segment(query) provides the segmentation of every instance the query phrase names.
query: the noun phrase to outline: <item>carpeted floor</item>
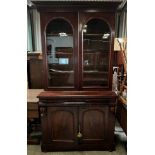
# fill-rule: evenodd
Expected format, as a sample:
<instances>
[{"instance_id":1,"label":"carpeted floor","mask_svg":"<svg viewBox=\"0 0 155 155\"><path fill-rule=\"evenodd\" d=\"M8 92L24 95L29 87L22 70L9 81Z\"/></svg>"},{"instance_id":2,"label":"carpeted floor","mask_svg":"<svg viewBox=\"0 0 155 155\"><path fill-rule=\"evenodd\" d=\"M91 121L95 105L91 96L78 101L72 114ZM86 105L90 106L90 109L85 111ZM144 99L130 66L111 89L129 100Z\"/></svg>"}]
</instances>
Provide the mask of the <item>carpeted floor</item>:
<instances>
[{"instance_id":1,"label":"carpeted floor","mask_svg":"<svg viewBox=\"0 0 155 155\"><path fill-rule=\"evenodd\" d=\"M106 151L79 151L63 152L49 152L45 153L41 152L41 150L40 145L28 145L27 150L27 155L127 155L127 150L126 146L127 142L127 138L125 134L122 130L122 128L118 125L120 124L116 123L115 132L116 148L116 150L112 152Z\"/></svg>"}]
</instances>

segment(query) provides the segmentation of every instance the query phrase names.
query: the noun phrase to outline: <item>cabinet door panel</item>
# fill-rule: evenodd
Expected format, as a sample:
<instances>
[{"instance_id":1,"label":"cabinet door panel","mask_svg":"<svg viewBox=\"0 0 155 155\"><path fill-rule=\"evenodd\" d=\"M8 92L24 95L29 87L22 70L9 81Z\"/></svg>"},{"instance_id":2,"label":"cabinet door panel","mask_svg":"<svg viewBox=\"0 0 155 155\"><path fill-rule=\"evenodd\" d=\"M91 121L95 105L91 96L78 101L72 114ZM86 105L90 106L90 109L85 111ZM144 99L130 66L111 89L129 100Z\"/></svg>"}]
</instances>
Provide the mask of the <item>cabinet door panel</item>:
<instances>
[{"instance_id":1,"label":"cabinet door panel","mask_svg":"<svg viewBox=\"0 0 155 155\"><path fill-rule=\"evenodd\" d=\"M83 143L90 143L99 142L103 143L102 142L106 141L107 126L108 116L108 107L100 107L94 106L96 107L88 107L83 109L82 107L79 112L79 116L80 120L79 120L81 128L82 137Z\"/></svg>"},{"instance_id":2,"label":"cabinet door panel","mask_svg":"<svg viewBox=\"0 0 155 155\"><path fill-rule=\"evenodd\" d=\"M63 12L59 13L57 12L53 12L47 14L41 13L41 18L42 40L42 44L44 60L44 66L45 76L44 74L45 86L46 88L51 90L56 89L62 90L67 89L74 89L78 87L77 85L78 65L77 61L78 55L78 49L77 45L78 39L77 41L78 35L78 18L77 13L71 13Z\"/></svg>"},{"instance_id":3,"label":"cabinet door panel","mask_svg":"<svg viewBox=\"0 0 155 155\"><path fill-rule=\"evenodd\" d=\"M70 108L64 107L52 107L48 108L48 125L50 141L53 143L74 143L75 139L76 132L77 126L77 110L76 108L68 107Z\"/></svg>"},{"instance_id":4,"label":"cabinet door panel","mask_svg":"<svg viewBox=\"0 0 155 155\"><path fill-rule=\"evenodd\" d=\"M113 22L114 16L110 15L112 14L98 12L94 13L86 12L82 12L79 14L80 18L80 24L82 25L80 31L82 38L80 41L80 45L79 46L82 52L82 60L80 64L81 72L81 87L84 89L91 89L98 88L106 90L111 89L112 66L112 64L111 60L113 56L112 57L113 51L113 37L114 24Z\"/></svg>"}]
</instances>

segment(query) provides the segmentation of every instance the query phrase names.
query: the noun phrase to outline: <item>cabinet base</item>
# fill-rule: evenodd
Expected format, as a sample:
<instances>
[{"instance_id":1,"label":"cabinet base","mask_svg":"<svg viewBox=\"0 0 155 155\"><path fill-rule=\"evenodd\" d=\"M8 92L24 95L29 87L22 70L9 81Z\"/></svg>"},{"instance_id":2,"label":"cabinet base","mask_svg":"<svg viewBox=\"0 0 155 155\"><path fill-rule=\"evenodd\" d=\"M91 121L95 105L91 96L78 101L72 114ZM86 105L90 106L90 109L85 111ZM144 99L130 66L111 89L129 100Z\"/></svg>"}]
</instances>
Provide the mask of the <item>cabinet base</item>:
<instances>
[{"instance_id":1,"label":"cabinet base","mask_svg":"<svg viewBox=\"0 0 155 155\"><path fill-rule=\"evenodd\" d=\"M44 152L48 152L63 151L111 151L109 152L115 151L115 144L109 145L110 144L101 145L97 145L99 146L95 145L84 145L80 146L82 145L70 147L64 146L56 146L52 147L54 146L50 144L41 144L41 151Z\"/></svg>"}]
</instances>

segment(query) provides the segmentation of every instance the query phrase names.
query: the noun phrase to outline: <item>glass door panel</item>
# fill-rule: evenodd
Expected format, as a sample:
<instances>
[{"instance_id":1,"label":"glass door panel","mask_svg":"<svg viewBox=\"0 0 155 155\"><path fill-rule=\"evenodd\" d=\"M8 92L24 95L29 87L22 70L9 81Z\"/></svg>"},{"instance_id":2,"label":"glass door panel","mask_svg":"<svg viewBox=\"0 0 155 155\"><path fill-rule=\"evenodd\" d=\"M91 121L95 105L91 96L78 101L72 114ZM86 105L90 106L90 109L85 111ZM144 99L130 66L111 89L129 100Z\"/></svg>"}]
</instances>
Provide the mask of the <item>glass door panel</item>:
<instances>
[{"instance_id":1,"label":"glass door panel","mask_svg":"<svg viewBox=\"0 0 155 155\"><path fill-rule=\"evenodd\" d=\"M74 63L73 48L73 31L71 25L66 21L63 19L59 18L51 21L48 25L46 31L46 42L47 46L48 74L48 85L51 87L73 87L74 85L74 68L73 61Z\"/></svg>"},{"instance_id":2,"label":"glass door panel","mask_svg":"<svg viewBox=\"0 0 155 155\"><path fill-rule=\"evenodd\" d=\"M108 25L103 20L99 19L92 19L86 23L87 24L83 26L83 87L88 87L92 86L99 87L104 87L108 86L108 82L109 76L108 71L109 73L109 63L110 43L110 30Z\"/></svg>"}]
</instances>

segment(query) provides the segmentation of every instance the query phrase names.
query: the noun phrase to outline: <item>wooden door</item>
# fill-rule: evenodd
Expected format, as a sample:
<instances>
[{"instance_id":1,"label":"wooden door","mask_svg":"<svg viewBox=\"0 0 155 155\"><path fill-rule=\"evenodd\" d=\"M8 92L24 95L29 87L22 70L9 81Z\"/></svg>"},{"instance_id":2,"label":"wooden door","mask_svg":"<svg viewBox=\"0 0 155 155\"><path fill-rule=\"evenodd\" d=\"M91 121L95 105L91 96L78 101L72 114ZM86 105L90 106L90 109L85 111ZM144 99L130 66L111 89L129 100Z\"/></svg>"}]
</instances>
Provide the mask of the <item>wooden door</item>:
<instances>
[{"instance_id":1,"label":"wooden door","mask_svg":"<svg viewBox=\"0 0 155 155\"><path fill-rule=\"evenodd\" d=\"M77 127L77 108L71 107L48 107L47 110L47 126L46 131L44 131L46 135L45 138L46 136L44 143L46 143L47 151L48 149L48 143L49 145L49 149L52 150L65 150L74 148L76 144L75 139L76 141Z\"/></svg>"},{"instance_id":2,"label":"wooden door","mask_svg":"<svg viewBox=\"0 0 155 155\"><path fill-rule=\"evenodd\" d=\"M80 107L79 112L79 119L80 133L82 134L81 143L81 149L86 148L89 150L98 149L106 149L113 150L114 148L114 116L110 111L109 105L99 106L95 105L97 106L86 106Z\"/></svg>"},{"instance_id":3,"label":"wooden door","mask_svg":"<svg viewBox=\"0 0 155 155\"><path fill-rule=\"evenodd\" d=\"M79 123L81 130L83 143L95 143L93 142L101 143L106 140L107 127L108 123L108 107L102 107L95 106L91 107L81 107L79 111L79 119L80 125Z\"/></svg>"},{"instance_id":4,"label":"wooden door","mask_svg":"<svg viewBox=\"0 0 155 155\"><path fill-rule=\"evenodd\" d=\"M43 54L44 76L44 85L47 90L62 90L66 89L66 90L70 89L74 90L78 88L78 34L78 14L74 12L56 12L58 11L50 13L45 12L41 12L40 17L41 15L41 23L42 45Z\"/></svg>"},{"instance_id":5,"label":"wooden door","mask_svg":"<svg viewBox=\"0 0 155 155\"><path fill-rule=\"evenodd\" d=\"M79 16L80 16L80 25L82 25L80 31L80 35L81 37L79 43L79 49L81 52L81 60L79 65L81 70L80 85L83 89L94 89L111 90L112 84L111 85L112 77L112 57L113 52L114 24L114 15L110 13L94 12L96 13L85 12L81 12Z\"/></svg>"}]
</instances>

